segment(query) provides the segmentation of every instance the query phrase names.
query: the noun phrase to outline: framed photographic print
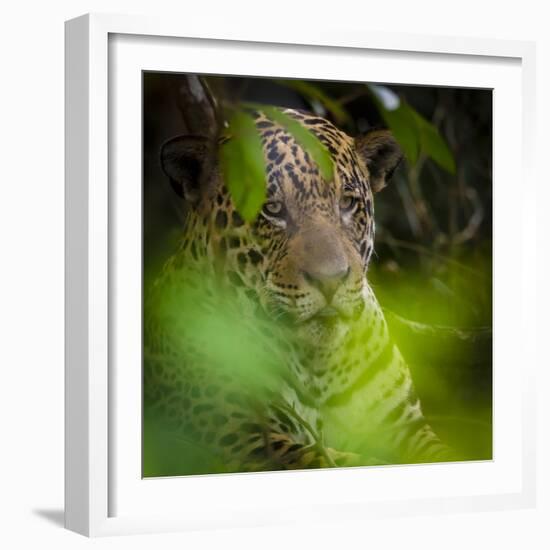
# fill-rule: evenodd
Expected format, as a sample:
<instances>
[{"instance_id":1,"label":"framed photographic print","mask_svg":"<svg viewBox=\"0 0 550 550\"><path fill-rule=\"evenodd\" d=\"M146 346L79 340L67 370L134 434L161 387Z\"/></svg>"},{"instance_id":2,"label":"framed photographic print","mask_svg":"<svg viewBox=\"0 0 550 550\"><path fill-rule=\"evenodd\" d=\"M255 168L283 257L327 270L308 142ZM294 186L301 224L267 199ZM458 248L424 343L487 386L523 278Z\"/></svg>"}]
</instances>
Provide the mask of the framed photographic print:
<instances>
[{"instance_id":1,"label":"framed photographic print","mask_svg":"<svg viewBox=\"0 0 550 550\"><path fill-rule=\"evenodd\" d=\"M533 344L534 292L526 274L536 255L526 233L534 228L535 183L530 179L534 81L534 47L527 43L331 31L294 36L290 30L271 36L213 28L189 28L164 19L88 15L66 23L66 314L66 527L89 536L340 518L529 506L534 502L533 368L536 358Z\"/></svg>"}]
</instances>

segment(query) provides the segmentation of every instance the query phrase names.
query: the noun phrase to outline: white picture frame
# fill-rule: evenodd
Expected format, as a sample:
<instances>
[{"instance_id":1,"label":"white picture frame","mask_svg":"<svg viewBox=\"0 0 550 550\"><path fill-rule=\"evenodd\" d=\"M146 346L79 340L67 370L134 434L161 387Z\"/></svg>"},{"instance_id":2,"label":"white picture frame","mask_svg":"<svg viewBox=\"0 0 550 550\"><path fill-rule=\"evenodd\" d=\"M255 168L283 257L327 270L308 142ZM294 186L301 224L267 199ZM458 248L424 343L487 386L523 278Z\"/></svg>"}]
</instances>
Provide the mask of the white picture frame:
<instances>
[{"instance_id":1,"label":"white picture frame","mask_svg":"<svg viewBox=\"0 0 550 550\"><path fill-rule=\"evenodd\" d=\"M347 29L291 28L265 32L261 27L234 30L215 22L207 26L157 18L110 15L86 15L66 22L66 470L65 515L67 528L88 536L140 533L337 518L359 520L364 517L528 507L535 504L535 352L533 323L536 316L536 294L527 276L536 259L536 248L528 235L535 232L536 185L531 176L533 168L535 48L533 43L363 32ZM139 475L140 413L140 378L119 357L121 348L134 366L142 353L134 335L139 334L141 303L134 301L141 274L131 277L140 265L140 205L141 161L138 150L141 101L135 78L143 70L175 70L193 72L360 79L357 59L368 60L376 75L363 80L494 87L495 91L494 159L495 219L495 459L461 472L460 465L448 464L301 472L194 477L182 479L142 480ZM509 207L519 211L514 227L506 226L505 213ZM505 286L512 280L518 292L504 303ZM124 269L132 280L123 289L116 281ZM512 184L524 186L520 197L506 192ZM514 249L517 262L506 262L508 246ZM292 506L284 498L290 489L294 492ZM138 189L122 194L137 179ZM128 333L119 331L124 314ZM325 63L336 57L340 63Z\"/></svg>"}]
</instances>

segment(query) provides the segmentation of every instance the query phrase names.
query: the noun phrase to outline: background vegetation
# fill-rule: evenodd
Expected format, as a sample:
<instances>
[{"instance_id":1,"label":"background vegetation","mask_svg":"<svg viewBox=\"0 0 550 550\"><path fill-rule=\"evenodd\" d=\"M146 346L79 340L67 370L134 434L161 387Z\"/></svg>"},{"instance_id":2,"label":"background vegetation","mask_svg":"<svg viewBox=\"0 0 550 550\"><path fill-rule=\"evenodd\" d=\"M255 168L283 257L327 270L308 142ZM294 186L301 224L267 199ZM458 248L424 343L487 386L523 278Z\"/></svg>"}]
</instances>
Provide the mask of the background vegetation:
<instances>
[{"instance_id":1,"label":"background vegetation","mask_svg":"<svg viewBox=\"0 0 550 550\"><path fill-rule=\"evenodd\" d=\"M170 254L174 251L186 211L159 170L158 155L162 141L186 132L213 136L225 121L227 110L248 102L309 109L327 118L352 136L378 126L391 127L406 156L389 186L375 197L376 253L369 269L369 280L384 308L393 332L409 364L427 417L441 436L473 459L491 458L492 447L492 94L490 90L332 82L291 81L234 77L200 77L175 74L145 73L143 82L144 112L144 250L146 287ZM144 457L154 461L156 441L144 446Z\"/></svg>"}]
</instances>

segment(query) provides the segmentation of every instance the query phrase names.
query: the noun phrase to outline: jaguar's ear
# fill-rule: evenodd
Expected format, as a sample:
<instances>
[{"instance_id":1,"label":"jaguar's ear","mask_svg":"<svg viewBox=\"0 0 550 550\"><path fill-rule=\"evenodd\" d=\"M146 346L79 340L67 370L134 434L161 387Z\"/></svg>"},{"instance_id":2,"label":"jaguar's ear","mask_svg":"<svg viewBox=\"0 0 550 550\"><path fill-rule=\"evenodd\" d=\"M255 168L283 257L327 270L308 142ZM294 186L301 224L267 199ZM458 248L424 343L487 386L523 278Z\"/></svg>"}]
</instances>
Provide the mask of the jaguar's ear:
<instances>
[{"instance_id":1,"label":"jaguar's ear","mask_svg":"<svg viewBox=\"0 0 550 550\"><path fill-rule=\"evenodd\" d=\"M380 191L387 183L401 160L403 155L399 146L389 130L373 129L355 139L355 144L357 152L364 162L369 170L371 187L374 193Z\"/></svg>"},{"instance_id":2,"label":"jaguar's ear","mask_svg":"<svg viewBox=\"0 0 550 550\"><path fill-rule=\"evenodd\" d=\"M199 198L202 183L209 174L212 165L213 153L212 141L203 136L183 135L171 139L164 143L161 149L160 158L162 170L168 177L173 188L178 195L191 202L196 202Z\"/></svg>"}]
</instances>

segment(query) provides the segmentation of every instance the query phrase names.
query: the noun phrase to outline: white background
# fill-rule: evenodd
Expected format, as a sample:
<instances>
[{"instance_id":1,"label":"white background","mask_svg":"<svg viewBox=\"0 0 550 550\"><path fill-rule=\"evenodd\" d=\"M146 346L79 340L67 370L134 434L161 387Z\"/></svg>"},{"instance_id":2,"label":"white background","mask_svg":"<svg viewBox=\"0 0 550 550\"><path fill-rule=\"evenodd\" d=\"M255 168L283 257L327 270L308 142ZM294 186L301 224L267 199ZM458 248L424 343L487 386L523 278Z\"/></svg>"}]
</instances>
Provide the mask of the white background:
<instances>
[{"instance_id":1,"label":"white background","mask_svg":"<svg viewBox=\"0 0 550 550\"><path fill-rule=\"evenodd\" d=\"M543 1L525 0L508 9L503 2L455 1L368 1L306 2L280 0L261 2L207 0L203 2L134 0L34 2L23 0L3 8L0 20L1 60L0 99L1 183L4 193L0 200L0 274L1 348L0 437L0 544L6 548L34 547L81 548L96 544L103 548L148 548L158 544L165 548L330 548L334 547L383 548L544 548L550 547L550 400L545 396L550 380L550 360L540 361L539 373L539 497L537 510L446 516L433 516L327 524L306 527L294 526L172 535L157 535L89 541L60 528L63 499L63 33L63 20L90 11L172 14L182 18L212 19L234 26L269 25L272 29L289 24L343 26L388 31L538 40L538 130L537 134L539 191L539 271L531 275L538 280L541 307L539 320L540 358L544 357L546 334L542 313L549 310L549 291L542 288L542 282L550 283L546 237L550 237L547 207L550 198L547 162L549 110L550 86L550 36Z\"/></svg>"}]
</instances>

